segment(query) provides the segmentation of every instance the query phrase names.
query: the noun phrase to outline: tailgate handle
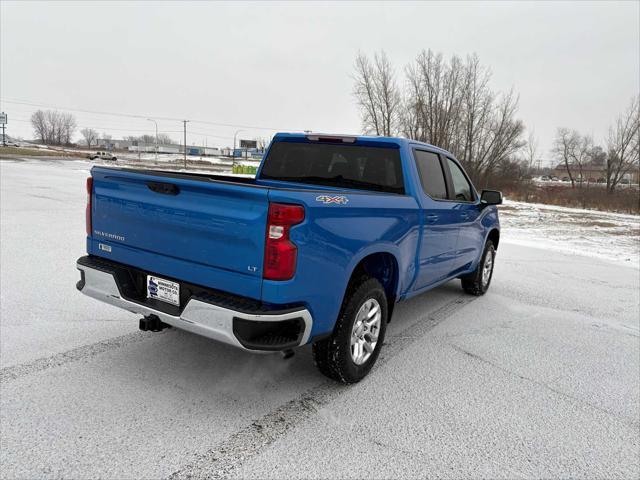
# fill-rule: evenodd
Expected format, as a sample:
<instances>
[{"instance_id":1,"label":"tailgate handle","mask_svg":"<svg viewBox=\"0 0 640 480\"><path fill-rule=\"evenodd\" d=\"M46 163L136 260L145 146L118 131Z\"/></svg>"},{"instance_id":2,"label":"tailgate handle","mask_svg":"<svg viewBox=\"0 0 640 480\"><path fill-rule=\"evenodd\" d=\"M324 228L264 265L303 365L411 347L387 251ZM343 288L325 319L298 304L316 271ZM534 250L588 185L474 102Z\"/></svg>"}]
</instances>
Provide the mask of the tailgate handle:
<instances>
[{"instance_id":1,"label":"tailgate handle","mask_svg":"<svg viewBox=\"0 0 640 480\"><path fill-rule=\"evenodd\" d=\"M169 195L174 195L174 196L178 194L180 190L176 185L170 183L154 182L146 182L149 189L157 193Z\"/></svg>"}]
</instances>

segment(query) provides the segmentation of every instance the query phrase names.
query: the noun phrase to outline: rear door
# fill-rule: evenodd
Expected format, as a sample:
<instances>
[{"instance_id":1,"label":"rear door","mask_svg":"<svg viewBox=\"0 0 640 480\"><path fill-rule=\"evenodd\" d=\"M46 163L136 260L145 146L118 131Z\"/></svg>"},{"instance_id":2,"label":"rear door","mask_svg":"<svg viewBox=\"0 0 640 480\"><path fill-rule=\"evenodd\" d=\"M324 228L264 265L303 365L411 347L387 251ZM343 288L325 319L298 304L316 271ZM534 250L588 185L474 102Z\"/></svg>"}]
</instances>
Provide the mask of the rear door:
<instances>
[{"instance_id":1,"label":"rear door","mask_svg":"<svg viewBox=\"0 0 640 480\"><path fill-rule=\"evenodd\" d=\"M459 223L459 215L455 208L455 204L449 200L448 187L441 159L438 154L426 150L414 149L414 156L419 177L422 188L420 202L422 206L422 234L419 252L419 266L415 289L419 290L448 277L456 266L455 258Z\"/></svg>"},{"instance_id":2,"label":"rear door","mask_svg":"<svg viewBox=\"0 0 640 480\"><path fill-rule=\"evenodd\" d=\"M196 177L144 173L128 170L93 168L94 190L92 221L91 253L170 277L260 299L268 198L268 189L254 185L217 181L207 177Z\"/></svg>"}]
</instances>

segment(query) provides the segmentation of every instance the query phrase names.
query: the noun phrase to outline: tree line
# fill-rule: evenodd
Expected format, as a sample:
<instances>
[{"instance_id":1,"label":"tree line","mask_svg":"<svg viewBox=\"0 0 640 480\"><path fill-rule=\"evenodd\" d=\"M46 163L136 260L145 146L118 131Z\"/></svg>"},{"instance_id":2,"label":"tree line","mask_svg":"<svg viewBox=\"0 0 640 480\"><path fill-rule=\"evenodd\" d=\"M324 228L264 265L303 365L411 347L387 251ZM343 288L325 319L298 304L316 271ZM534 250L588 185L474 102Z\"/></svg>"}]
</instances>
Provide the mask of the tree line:
<instances>
[{"instance_id":1,"label":"tree line","mask_svg":"<svg viewBox=\"0 0 640 480\"><path fill-rule=\"evenodd\" d=\"M399 135L438 146L452 152L462 163L476 185L485 187L492 183L523 182L530 178L537 155L537 143L532 133L525 139L525 125L518 117L518 96L513 90L498 92L491 88L491 69L481 64L477 54L461 57L454 55L448 58L431 50L423 50L402 71L403 77L399 80L395 69L385 52L376 53L371 57L360 52L355 59L353 78L353 93L360 112L364 133L382 136ZM613 192L619 183L640 162L638 144L638 99L634 98L629 107L616 121L610 130L605 150L594 145L591 139L566 128L558 129L552 153L556 160L566 163L568 171L595 161L606 162L607 191ZM582 185L571 176L572 187Z\"/></svg>"},{"instance_id":2,"label":"tree line","mask_svg":"<svg viewBox=\"0 0 640 480\"><path fill-rule=\"evenodd\" d=\"M31 123L37 139L43 144L58 145L68 145L70 144L77 125L75 118L72 114L50 110L38 110L31 115Z\"/></svg>"},{"instance_id":3,"label":"tree line","mask_svg":"<svg viewBox=\"0 0 640 480\"><path fill-rule=\"evenodd\" d=\"M74 115L68 113L51 110L38 110L31 115L31 122L36 140L43 144L61 146L65 146L72 145L72 140L77 128L77 123ZM158 133L157 140L155 135L127 136L123 139L135 143L140 143L150 145L160 145L175 144L174 140L168 135L164 133ZM100 139L105 140L111 140L111 136L103 133L101 137L96 129L86 127L80 130L80 134L85 144L89 147L96 145Z\"/></svg>"},{"instance_id":4,"label":"tree line","mask_svg":"<svg viewBox=\"0 0 640 480\"><path fill-rule=\"evenodd\" d=\"M578 131L567 128L558 128L555 136L552 150L555 157L564 165L573 188L582 188L585 182L581 181L585 178L584 169L588 166L594 166L601 167L605 175L607 191L612 193L624 178L634 169L638 168L640 161L640 113L638 97L634 97L624 112L620 114L610 127L605 142L605 148L596 144L591 136L582 134Z\"/></svg>"}]
</instances>

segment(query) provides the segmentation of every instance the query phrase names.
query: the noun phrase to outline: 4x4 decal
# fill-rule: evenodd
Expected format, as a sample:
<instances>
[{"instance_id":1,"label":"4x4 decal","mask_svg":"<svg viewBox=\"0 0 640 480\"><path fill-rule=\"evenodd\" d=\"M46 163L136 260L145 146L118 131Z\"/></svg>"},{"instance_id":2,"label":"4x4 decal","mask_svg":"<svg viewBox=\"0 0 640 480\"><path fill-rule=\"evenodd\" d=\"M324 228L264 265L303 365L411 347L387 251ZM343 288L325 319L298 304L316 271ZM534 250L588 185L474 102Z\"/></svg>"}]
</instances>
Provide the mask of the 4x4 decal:
<instances>
[{"instance_id":1,"label":"4x4 decal","mask_svg":"<svg viewBox=\"0 0 640 480\"><path fill-rule=\"evenodd\" d=\"M320 195L316 197L316 201L321 202L325 204L333 204L331 203L340 204L345 204L349 201L347 197L346 196L338 195Z\"/></svg>"}]
</instances>

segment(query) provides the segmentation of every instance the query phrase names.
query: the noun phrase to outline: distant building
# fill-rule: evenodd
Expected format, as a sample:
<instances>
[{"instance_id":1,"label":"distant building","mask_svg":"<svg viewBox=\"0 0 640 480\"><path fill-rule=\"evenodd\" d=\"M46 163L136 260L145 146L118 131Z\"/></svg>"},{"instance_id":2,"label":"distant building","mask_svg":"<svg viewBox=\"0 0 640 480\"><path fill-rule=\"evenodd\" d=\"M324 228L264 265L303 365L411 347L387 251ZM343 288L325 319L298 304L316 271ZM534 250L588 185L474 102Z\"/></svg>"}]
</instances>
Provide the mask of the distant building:
<instances>
[{"instance_id":1,"label":"distant building","mask_svg":"<svg viewBox=\"0 0 640 480\"><path fill-rule=\"evenodd\" d=\"M191 146L187 146L187 154L194 156L222 156L222 149L215 147Z\"/></svg>"},{"instance_id":2,"label":"distant building","mask_svg":"<svg viewBox=\"0 0 640 480\"><path fill-rule=\"evenodd\" d=\"M95 149L106 150L126 150L130 152L156 153L156 145L152 142L145 142L138 140L132 141L128 140L110 139L98 139ZM233 153L233 149L226 147L211 147L192 145L187 145L187 155L194 156L231 156ZM180 144L159 144L157 147L157 153L174 154L183 153L183 146ZM243 150L243 156L254 157L263 155L255 152L256 149L249 149L248 153Z\"/></svg>"},{"instance_id":3,"label":"distant building","mask_svg":"<svg viewBox=\"0 0 640 480\"><path fill-rule=\"evenodd\" d=\"M156 146L153 144L147 144L139 142L133 142L139 145L133 145L129 146L127 150L130 152L156 153ZM163 144L157 145L157 153L171 153L173 154L180 153L182 150L181 146L177 145Z\"/></svg>"},{"instance_id":4,"label":"distant building","mask_svg":"<svg viewBox=\"0 0 640 480\"><path fill-rule=\"evenodd\" d=\"M106 150L125 150L129 148L134 142L126 140L108 139L98 139L97 141L96 148Z\"/></svg>"},{"instance_id":5,"label":"distant building","mask_svg":"<svg viewBox=\"0 0 640 480\"><path fill-rule=\"evenodd\" d=\"M566 177L569 178L569 169L573 178L576 181L582 180L587 182L594 183L598 182L602 183L606 182L606 164L600 165L587 164L582 166L574 165L570 164L568 169L564 164L558 164L552 174L561 179ZM637 184L639 179L639 170L636 168L630 171L625 178L626 178L632 183Z\"/></svg>"}]
</instances>

